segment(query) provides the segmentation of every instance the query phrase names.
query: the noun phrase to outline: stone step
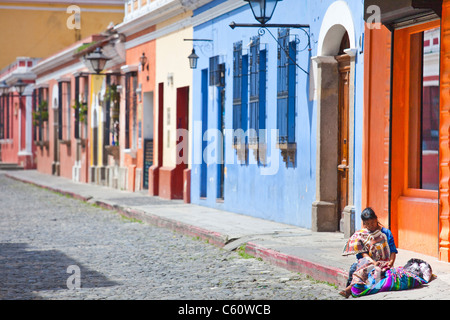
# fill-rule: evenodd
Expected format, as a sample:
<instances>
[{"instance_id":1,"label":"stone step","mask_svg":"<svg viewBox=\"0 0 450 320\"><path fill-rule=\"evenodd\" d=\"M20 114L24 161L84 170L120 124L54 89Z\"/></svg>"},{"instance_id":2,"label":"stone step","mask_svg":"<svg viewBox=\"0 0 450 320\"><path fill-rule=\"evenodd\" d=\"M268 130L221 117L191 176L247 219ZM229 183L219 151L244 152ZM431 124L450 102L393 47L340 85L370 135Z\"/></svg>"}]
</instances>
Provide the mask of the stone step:
<instances>
[{"instance_id":1,"label":"stone step","mask_svg":"<svg viewBox=\"0 0 450 320\"><path fill-rule=\"evenodd\" d=\"M23 167L18 165L19 164L13 163L4 163L0 162L0 170L23 170Z\"/></svg>"}]
</instances>

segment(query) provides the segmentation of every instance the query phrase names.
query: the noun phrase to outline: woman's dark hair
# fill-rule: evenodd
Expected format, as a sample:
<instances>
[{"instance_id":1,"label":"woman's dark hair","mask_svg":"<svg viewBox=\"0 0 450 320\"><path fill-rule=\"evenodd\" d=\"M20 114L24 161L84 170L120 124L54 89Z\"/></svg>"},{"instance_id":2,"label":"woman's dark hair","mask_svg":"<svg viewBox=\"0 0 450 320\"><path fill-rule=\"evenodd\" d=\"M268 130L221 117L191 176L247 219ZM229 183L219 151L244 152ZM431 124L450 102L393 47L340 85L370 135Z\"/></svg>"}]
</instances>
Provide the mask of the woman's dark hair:
<instances>
[{"instance_id":1,"label":"woman's dark hair","mask_svg":"<svg viewBox=\"0 0 450 320\"><path fill-rule=\"evenodd\" d=\"M377 217L373 209L369 207L367 207L362 211L361 216L362 221L367 221L373 219L377 219Z\"/></svg>"}]
</instances>

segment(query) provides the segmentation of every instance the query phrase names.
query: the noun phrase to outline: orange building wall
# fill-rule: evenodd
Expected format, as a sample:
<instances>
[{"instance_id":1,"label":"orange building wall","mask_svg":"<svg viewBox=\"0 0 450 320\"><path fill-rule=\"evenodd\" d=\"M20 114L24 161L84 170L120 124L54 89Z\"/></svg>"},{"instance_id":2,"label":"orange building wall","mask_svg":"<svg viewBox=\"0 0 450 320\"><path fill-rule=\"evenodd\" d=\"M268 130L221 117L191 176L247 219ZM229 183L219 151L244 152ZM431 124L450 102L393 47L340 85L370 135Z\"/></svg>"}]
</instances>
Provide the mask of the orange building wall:
<instances>
[{"instance_id":1,"label":"orange building wall","mask_svg":"<svg viewBox=\"0 0 450 320\"><path fill-rule=\"evenodd\" d=\"M410 89L414 85L410 71L411 56L409 48L411 47L410 40L411 34L439 26L439 21L433 21L403 29L395 30L394 35L393 85L392 108L392 155L391 164L392 168L391 181L391 208L392 232L397 235L398 247L433 256L438 256L438 192L428 190L408 188L409 148L409 132L418 130L409 127L410 111L415 99L410 99Z\"/></svg>"},{"instance_id":2,"label":"orange building wall","mask_svg":"<svg viewBox=\"0 0 450 320\"><path fill-rule=\"evenodd\" d=\"M440 115L440 170L439 216L439 259L443 261L450 262L450 201L449 193L450 187L450 135L449 131L450 125L450 0L444 0L443 3L441 23L441 78L440 106L441 110Z\"/></svg>"},{"instance_id":3,"label":"orange building wall","mask_svg":"<svg viewBox=\"0 0 450 320\"><path fill-rule=\"evenodd\" d=\"M441 109L440 184L440 201L438 202L436 191L413 189L407 188L407 158L408 150L407 135L408 125L409 77L405 61L409 61L408 47L409 32L416 32L439 24L437 22L430 22L413 28L409 30L403 29L396 31L394 40L395 50L393 70L392 105L392 114L390 113L391 77L391 32L384 27L365 31L365 88L363 161L362 206L371 206L376 212L382 224L389 227L392 231L398 247L438 257L444 261L449 261L449 183L450 144L448 128L450 124L450 97L448 93L450 85L450 66L449 59L440 59L445 62L441 66ZM450 28L450 1L445 1L442 20L442 55L449 56L450 51L450 36L445 34L445 30ZM389 154L390 144L393 150L391 160Z\"/></svg>"},{"instance_id":4,"label":"orange building wall","mask_svg":"<svg viewBox=\"0 0 450 320\"><path fill-rule=\"evenodd\" d=\"M147 120L143 117L144 111L143 98L144 92L155 91L155 73L156 65L155 50L156 41L151 41L126 50L126 65L139 65L138 72L138 87L141 83L141 102L137 101L138 106L136 109L139 113L136 118L138 122L141 116L142 125ZM136 188L135 183L135 178L136 168L143 169L144 165L143 160L143 154L144 140L142 136L142 141L141 148L137 148L136 158L132 158L129 154L124 154L124 158L123 165L128 167L128 189L133 192ZM140 58L144 52L147 58L148 70L146 65L143 71L140 65ZM130 122L133 119L133 114L131 109L130 112ZM153 31L154 27L145 30L149 31ZM130 123L130 130L132 130L132 124ZM130 131L130 139L132 135Z\"/></svg>"},{"instance_id":5,"label":"orange building wall","mask_svg":"<svg viewBox=\"0 0 450 320\"><path fill-rule=\"evenodd\" d=\"M365 95L364 116L363 163L362 188L362 207L364 208L369 206L373 208L382 224L387 227L389 226L389 199L388 195L389 187L389 134L390 108L391 32L383 25L381 29L365 29L365 60L364 69L365 78L364 89Z\"/></svg>"}]
</instances>

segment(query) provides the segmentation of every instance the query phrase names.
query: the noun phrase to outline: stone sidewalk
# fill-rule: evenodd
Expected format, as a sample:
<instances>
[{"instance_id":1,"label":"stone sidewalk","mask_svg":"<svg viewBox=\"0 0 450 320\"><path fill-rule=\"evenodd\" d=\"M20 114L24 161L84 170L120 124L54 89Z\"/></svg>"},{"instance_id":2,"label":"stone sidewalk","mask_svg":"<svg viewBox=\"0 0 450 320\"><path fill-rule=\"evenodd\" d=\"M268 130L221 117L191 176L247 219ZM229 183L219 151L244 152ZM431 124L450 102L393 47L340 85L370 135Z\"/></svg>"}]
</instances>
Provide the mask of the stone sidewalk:
<instances>
[{"instance_id":1,"label":"stone sidewalk","mask_svg":"<svg viewBox=\"0 0 450 320\"><path fill-rule=\"evenodd\" d=\"M344 257L341 253L346 241L341 233L319 233L298 227L192 204L187 204L179 200L165 200L158 197L150 197L144 193L123 191L91 184L77 183L65 178L43 174L33 170L4 172L8 177L38 186L110 209L116 210L126 216L138 219L150 224L170 229L188 235L199 237L213 244L228 250L232 250L246 244L246 250L249 254L292 271L306 274L317 280L332 283L341 288L345 285L349 267L355 260L354 256ZM395 265L403 265L411 258L420 258L430 263L437 278L423 288L405 291L382 293L362 298L374 300L387 299L450 299L450 263L439 262L436 258L400 249Z\"/></svg>"}]
</instances>

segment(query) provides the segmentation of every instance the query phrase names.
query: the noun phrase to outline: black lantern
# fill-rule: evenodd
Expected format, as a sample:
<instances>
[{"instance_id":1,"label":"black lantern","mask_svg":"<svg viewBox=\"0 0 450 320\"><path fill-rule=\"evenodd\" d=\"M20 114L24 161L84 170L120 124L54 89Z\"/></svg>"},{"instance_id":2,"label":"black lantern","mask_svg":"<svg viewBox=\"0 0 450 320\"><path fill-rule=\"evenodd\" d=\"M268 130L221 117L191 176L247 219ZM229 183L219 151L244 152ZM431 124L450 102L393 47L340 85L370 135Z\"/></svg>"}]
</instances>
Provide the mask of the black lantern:
<instances>
[{"instance_id":1,"label":"black lantern","mask_svg":"<svg viewBox=\"0 0 450 320\"><path fill-rule=\"evenodd\" d=\"M262 24L265 24L271 19L275 9L278 2L283 0L243 0L249 3L254 16L256 20Z\"/></svg>"},{"instance_id":2,"label":"black lantern","mask_svg":"<svg viewBox=\"0 0 450 320\"><path fill-rule=\"evenodd\" d=\"M9 90L9 86L6 83L6 81L2 81L0 84L0 94L7 94Z\"/></svg>"},{"instance_id":3,"label":"black lantern","mask_svg":"<svg viewBox=\"0 0 450 320\"><path fill-rule=\"evenodd\" d=\"M140 56L140 61L142 68L143 71L145 66L146 65L148 60L147 57L146 58L144 51L141 57Z\"/></svg>"},{"instance_id":4,"label":"black lantern","mask_svg":"<svg viewBox=\"0 0 450 320\"><path fill-rule=\"evenodd\" d=\"M107 61L111 60L110 58L105 56L102 52L100 47L97 47L95 51L89 54L86 58L86 60L90 61L92 67L97 74L101 73L105 67Z\"/></svg>"},{"instance_id":5,"label":"black lantern","mask_svg":"<svg viewBox=\"0 0 450 320\"><path fill-rule=\"evenodd\" d=\"M197 64L199 57L195 52L195 49L193 49L191 54L188 56L190 67L191 69L195 69L197 68Z\"/></svg>"},{"instance_id":6,"label":"black lantern","mask_svg":"<svg viewBox=\"0 0 450 320\"><path fill-rule=\"evenodd\" d=\"M16 90L19 94L21 97L23 93L27 84L20 79L14 84L14 86Z\"/></svg>"}]
</instances>

